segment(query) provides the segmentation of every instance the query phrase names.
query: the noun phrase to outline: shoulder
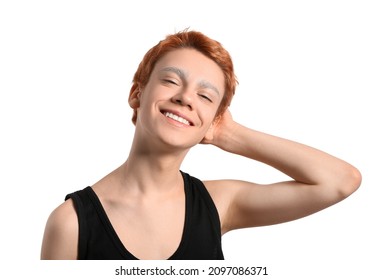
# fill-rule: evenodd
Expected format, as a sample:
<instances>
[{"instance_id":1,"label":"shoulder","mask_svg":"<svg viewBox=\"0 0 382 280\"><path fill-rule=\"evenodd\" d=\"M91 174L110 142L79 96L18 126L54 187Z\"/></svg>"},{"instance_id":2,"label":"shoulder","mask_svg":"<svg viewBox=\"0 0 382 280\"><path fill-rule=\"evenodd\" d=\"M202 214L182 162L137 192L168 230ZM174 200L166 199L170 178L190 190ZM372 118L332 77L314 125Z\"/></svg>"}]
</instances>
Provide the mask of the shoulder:
<instances>
[{"instance_id":1,"label":"shoulder","mask_svg":"<svg viewBox=\"0 0 382 280\"><path fill-rule=\"evenodd\" d=\"M63 203L53 210L48 219L46 224L41 253L41 259L77 259L78 231L78 220L72 199L68 199Z\"/></svg>"},{"instance_id":2,"label":"shoulder","mask_svg":"<svg viewBox=\"0 0 382 280\"><path fill-rule=\"evenodd\" d=\"M73 226L78 224L77 214L76 213L73 201L72 199L68 199L60 205L57 208L53 210L48 219L48 224L53 224L51 225L66 227L70 226L71 229Z\"/></svg>"}]
</instances>

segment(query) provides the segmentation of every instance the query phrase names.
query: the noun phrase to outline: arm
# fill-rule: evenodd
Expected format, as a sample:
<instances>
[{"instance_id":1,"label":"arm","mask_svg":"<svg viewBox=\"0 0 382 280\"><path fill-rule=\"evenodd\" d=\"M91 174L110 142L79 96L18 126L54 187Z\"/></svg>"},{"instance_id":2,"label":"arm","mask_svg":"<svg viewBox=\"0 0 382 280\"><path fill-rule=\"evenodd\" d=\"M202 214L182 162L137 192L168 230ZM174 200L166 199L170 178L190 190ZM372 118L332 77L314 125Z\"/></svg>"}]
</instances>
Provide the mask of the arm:
<instances>
[{"instance_id":1,"label":"arm","mask_svg":"<svg viewBox=\"0 0 382 280\"><path fill-rule=\"evenodd\" d=\"M78 233L78 219L71 199L69 199L54 210L49 217L46 226L43 239L41 253L41 259L49 260L64 260L77 259Z\"/></svg>"},{"instance_id":2,"label":"arm","mask_svg":"<svg viewBox=\"0 0 382 280\"><path fill-rule=\"evenodd\" d=\"M358 188L361 182L361 176L358 170L346 162L328 154L308 146L295 142L250 129L234 122L228 110L220 120L210 129L202 143L212 144L226 151L253 159L262 162L275 168L286 174L294 180L266 185L261 185L244 181L226 180L205 182L207 186L220 204L223 232L239 228L267 225L284 222L300 218L321 210L340 201L348 196Z\"/></svg>"}]
</instances>

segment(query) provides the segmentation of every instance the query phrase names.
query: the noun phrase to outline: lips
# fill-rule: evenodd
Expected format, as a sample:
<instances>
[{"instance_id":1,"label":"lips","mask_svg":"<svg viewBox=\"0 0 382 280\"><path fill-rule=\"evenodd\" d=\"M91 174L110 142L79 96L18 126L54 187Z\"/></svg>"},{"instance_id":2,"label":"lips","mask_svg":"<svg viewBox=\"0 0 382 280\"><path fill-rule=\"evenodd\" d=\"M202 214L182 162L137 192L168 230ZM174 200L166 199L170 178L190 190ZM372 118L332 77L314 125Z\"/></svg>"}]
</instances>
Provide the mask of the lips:
<instances>
[{"instance_id":1,"label":"lips","mask_svg":"<svg viewBox=\"0 0 382 280\"><path fill-rule=\"evenodd\" d=\"M193 125L192 121L188 119L188 118L181 114L177 112L172 111L162 110L161 113L168 118L169 118L178 122L185 125L192 126L194 126Z\"/></svg>"}]
</instances>

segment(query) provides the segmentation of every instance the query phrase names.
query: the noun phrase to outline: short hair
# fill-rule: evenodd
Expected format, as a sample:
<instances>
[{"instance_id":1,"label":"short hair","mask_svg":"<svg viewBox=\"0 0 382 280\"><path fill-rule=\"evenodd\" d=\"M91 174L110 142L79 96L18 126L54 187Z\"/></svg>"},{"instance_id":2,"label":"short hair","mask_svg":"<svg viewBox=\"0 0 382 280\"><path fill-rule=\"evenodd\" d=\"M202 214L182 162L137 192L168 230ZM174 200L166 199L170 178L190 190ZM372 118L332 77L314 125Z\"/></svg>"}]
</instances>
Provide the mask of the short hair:
<instances>
[{"instance_id":1,"label":"short hair","mask_svg":"<svg viewBox=\"0 0 382 280\"><path fill-rule=\"evenodd\" d=\"M170 51L183 48L189 48L197 50L215 62L221 69L224 75L225 81L225 89L223 97L216 114L216 117L220 117L230 104L236 89L237 81L234 71L233 63L229 52L219 42L208 37L201 32L184 30L167 36L145 54L133 78L133 84L130 91L130 95L131 95L138 90L146 86L157 61ZM132 120L135 125L137 116L137 109L134 109Z\"/></svg>"}]
</instances>

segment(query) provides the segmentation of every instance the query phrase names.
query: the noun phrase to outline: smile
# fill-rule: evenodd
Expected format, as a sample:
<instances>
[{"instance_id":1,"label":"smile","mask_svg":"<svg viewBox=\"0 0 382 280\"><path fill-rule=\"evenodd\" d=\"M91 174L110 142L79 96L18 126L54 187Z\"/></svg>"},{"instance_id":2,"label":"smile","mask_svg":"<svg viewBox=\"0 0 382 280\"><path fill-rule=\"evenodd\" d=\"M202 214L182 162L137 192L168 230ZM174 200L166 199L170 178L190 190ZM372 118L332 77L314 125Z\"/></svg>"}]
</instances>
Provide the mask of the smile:
<instances>
[{"instance_id":1,"label":"smile","mask_svg":"<svg viewBox=\"0 0 382 280\"><path fill-rule=\"evenodd\" d=\"M173 113L169 112L163 112L163 113L166 117L176 121L183 124L190 126L192 125L192 123L184 118Z\"/></svg>"}]
</instances>

